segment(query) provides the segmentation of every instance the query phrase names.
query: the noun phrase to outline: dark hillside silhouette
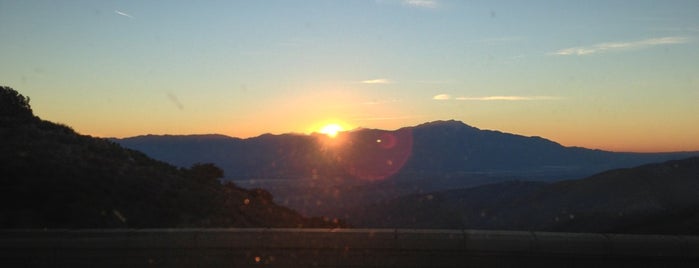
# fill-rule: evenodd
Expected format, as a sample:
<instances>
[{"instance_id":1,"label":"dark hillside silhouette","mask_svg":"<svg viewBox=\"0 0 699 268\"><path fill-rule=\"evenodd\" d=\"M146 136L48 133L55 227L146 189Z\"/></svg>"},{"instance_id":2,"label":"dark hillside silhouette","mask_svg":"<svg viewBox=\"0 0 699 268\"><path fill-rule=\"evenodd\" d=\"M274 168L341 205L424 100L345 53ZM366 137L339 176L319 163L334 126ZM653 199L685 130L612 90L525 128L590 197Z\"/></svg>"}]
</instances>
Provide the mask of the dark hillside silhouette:
<instances>
[{"instance_id":1,"label":"dark hillside silhouette","mask_svg":"<svg viewBox=\"0 0 699 268\"><path fill-rule=\"evenodd\" d=\"M699 234L699 157L645 165L633 168L607 171L584 179L564 181L550 184L535 182L507 182L466 189L411 195L372 205L359 207L353 213L353 224L363 227L444 228L497 229L578 232L650 233L663 234Z\"/></svg>"},{"instance_id":2,"label":"dark hillside silhouette","mask_svg":"<svg viewBox=\"0 0 699 268\"><path fill-rule=\"evenodd\" d=\"M0 86L0 116L4 117L9 120L11 117L16 119L29 118L33 117L33 113L29 104L30 99L22 95L18 92L8 87Z\"/></svg>"},{"instance_id":3,"label":"dark hillside silhouette","mask_svg":"<svg viewBox=\"0 0 699 268\"><path fill-rule=\"evenodd\" d=\"M340 222L333 223L327 220L303 218L293 210L276 205L269 193L262 190L245 190L230 183L220 183L224 172L213 164L196 164L188 168L180 168L152 159L137 151L126 149L111 141L77 134L69 127L42 120L32 114L28 99L9 87L1 87L0 95L0 228L93 228L202 227L304 227L337 226Z\"/></svg>"}]
</instances>

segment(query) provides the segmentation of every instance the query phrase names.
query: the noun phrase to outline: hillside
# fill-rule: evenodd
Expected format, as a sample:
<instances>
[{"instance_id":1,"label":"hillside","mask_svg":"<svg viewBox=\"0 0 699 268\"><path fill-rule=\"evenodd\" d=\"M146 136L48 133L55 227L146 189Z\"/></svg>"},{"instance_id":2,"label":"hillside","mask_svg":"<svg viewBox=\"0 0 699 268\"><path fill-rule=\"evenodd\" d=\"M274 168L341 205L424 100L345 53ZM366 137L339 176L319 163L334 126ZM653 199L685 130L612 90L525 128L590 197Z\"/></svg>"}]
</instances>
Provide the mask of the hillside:
<instances>
[{"instance_id":1,"label":"hillside","mask_svg":"<svg viewBox=\"0 0 699 268\"><path fill-rule=\"evenodd\" d=\"M362 227L453 228L530 230L581 232L656 233L699 234L699 157L645 165L633 168L607 171L584 179L559 182L549 184L533 182L507 182L466 189L411 195L355 209L352 223Z\"/></svg>"},{"instance_id":2,"label":"hillside","mask_svg":"<svg viewBox=\"0 0 699 268\"><path fill-rule=\"evenodd\" d=\"M192 227L303 227L336 226L339 222L334 223L318 219L307 219L290 209L274 204L271 194L263 190L245 190L230 183L221 183L222 171L212 164L197 164L187 168L179 168L151 158L135 150L126 149L111 141L78 134L67 126L42 120L33 115L28 99L9 87L0 87L0 193L0 228L103 228Z\"/></svg>"}]
</instances>

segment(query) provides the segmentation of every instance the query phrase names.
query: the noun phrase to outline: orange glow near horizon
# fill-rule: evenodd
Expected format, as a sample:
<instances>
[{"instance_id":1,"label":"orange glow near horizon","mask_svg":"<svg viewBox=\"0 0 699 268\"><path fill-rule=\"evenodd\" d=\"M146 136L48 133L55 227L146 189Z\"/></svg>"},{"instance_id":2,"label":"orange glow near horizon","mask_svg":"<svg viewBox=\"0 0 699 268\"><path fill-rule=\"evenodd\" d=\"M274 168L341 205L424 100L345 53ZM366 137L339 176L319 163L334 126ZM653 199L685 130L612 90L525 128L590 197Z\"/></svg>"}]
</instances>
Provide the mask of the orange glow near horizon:
<instances>
[{"instance_id":1,"label":"orange glow near horizon","mask_svg":"<svg viewBox=\"0 0 699 268\"><path fill-rule=\"evenodd\" d=\"M338 133L344 130L344 128L338 124L334 123L323 126L318 132L326 135L329 137L334 138L338 135Z\"/></svg>"},{"instance_id":2,"label":"orange glow near horizon","mask_svg":"<svg viewBox=\"0 0 699 268\"><path fill-rule=\"evenodd\" d=\"M664 137L665 132L656 132L633 129L633 131L626 131L609 127L604 131L591 130L583 125L579 127L556 126L536 128L532 127L507 127L500 125L479 124L475 126L485 130L496 130L519 135L530 136L539 136L553 141L565 146L572 146L618 152L642 152L646 153L657 152L693 151L699 150L699 143L695 138L698 133L691 131L685 131L673 138ZM152 125L148 126L137 124L132 128L117 129L118 126L129 126L127 122L92 128L73 123L66 123L80 133L100 137L110 137L123 138L149 134L161 135L222 134L238 138L251 138L267 133L277 134L292 133L302 133L307 134L316 133L326 135L328 139L337 141L341 136L343 131L347 131L356 128L338 121L320 121L312 125L304 122L286 125L280 124L272 129L252 123L236 129L216 129L216 127L203 126L200 130L193 130L182 127L168 126L156 128ZM362 128L392 129L387 127L367 125ZM292 128L299 125L307 125L307 128ZM634 133L642 133L642 135L628 135L629 132ZM339 125L340 129L332 125Z\"/></svg>"},{"instance_id":3,"label":"orange glow near horizon","mask_svg":"<svg viewBox=\"0 0 699 268\"><path fill-rule=\"evenodd\" d=\"M37 107L37 115L46 120L63 123L70 126L81 134L99 137L108 137L123 138L149 134L162 135L221 134L239 138L252 138L266 133L277 134L291 133L306 134L316 133L325 135L334 145L341 144L342 132L358 128L383 129L388 130L418 125L420 122L407 121L356 121L340 119L339 113L319 118L318 113L302 114L294 114L294 110L289 109L286 118L277 113L256 115L262 119L251 116L237 119L226 116L213 116L207 120L169 120L159 117L158 123L150 123L135 114L129 114L131 119L97 115L106 120L96 121L81 117L72 120L43 112ZM475 118L468 120L458 119L465 123L483 130L495 130L525 136L539 136L564 145L619 152L656 152L699 151L698 130L693 129L695 125L667 122L662 127L657 124L642 124L638 122L622 123L615 121L596 120L597 128L585 122L587 118L575 118L576 120L549 122L526 117L516 120L501 118L490 120ZM235 122L235 124L223 124L220 122ZM426 123L432 119L424 119Z\"/></svg>"},{"instance_id":4,"label":"orange glow near horizon","mask_svg":"<svg viewBox=\"0 0 699 268\"><path fill-rule=\"evenodd\" d=\"M331 138L336 138L342 132L347 131L353 129L353 126L349 124L342 120L331 118L331 119L315 121L315 123L309 125L305 132L309 134L316 133L325 135Z\"/></svg>"}]
</instances>

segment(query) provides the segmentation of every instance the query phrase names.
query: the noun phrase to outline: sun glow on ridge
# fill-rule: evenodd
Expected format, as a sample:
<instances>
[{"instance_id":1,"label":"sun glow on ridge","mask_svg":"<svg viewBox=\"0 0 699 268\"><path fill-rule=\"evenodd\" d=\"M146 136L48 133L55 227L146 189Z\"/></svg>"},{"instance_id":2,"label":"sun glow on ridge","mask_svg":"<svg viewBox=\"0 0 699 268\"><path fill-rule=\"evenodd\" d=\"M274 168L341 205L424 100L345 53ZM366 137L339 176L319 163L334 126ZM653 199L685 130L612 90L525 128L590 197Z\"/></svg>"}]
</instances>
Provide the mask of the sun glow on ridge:
<instances>
[{"instance_id":1,"label":"sun glow on ridge","mask_svg":"<svg viewBox=\"0 0 699 268\"><path fill-rule=\"evenodd\" d=\"M341 125L334 123L333 124L329 124L322 127L318 132L326 135L332 138L336 137L338 133L344 130L344 129Z\"/></svg>"}]
</instances>

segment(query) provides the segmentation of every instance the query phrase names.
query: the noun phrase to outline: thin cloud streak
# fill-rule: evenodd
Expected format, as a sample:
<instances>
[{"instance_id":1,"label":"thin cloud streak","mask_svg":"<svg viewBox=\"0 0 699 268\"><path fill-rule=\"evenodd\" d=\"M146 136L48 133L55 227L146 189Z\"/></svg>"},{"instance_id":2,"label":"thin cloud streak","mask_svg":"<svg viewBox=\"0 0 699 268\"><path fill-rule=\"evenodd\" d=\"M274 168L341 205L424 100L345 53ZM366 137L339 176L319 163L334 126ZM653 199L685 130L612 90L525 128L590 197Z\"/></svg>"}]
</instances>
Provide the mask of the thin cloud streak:
<instances>
[{"instance_id":1,"label":"thin cloud streak","mask_svg":"<svg viewBox=\"0 0 699 268\"><path fill-rule=\"evenodd\" d=\"M383 78L379 78L381 79L374 79L361 81L361 83L366 84L389 84L393 83L391 80Z\"/></svg>"},{"instance_id":2,"label":"thin cloud streak","mask_svg":"<svg viewBox=\"0 0 699 268\"><path fill-rule=\"evenodd\" d=\"M404 0L403 3L410 6L424 8L436 8L437 6L437 1L433 0Z\"/></svg>"},{"instance_id":3,"label":"thin cloud streak","mask_svg":"<svg viewBox=\"0 0 699 268\"><path fill-rule=\"evenodd\" d=\"M451 96L447 94L440 94L433 96L432 100L447 100L451 99Z\"/></svg>"},{"instance_id":4,"label":"thin cloud streak","mask_svg":"<svg viewBox=\"0 0 699 268\"><path fill-rule=\"evenodd\" d=\"M130 18L134 19L132 18L135 18L131 15L124 12L118 10L114 10L115 15L116 14Z\"/></svg>"},{"instance_id":5,"label":"thin cloud streak","mask_svg":"<svg viewBox=\"0 0 699 268\"><path fill-rule=\"evenodd\" d=\"M573 55L582 56L611 51L616 51L629 49L650 47L662 45L681 44L689 42L689 39L685 37L664 37L660 38L653 38L639 41L627 42L618 42L602 43L590 46L576 47L561 49L551 53L549 55L564 56L568 56Z\"/></svg>"}]
</instances>

